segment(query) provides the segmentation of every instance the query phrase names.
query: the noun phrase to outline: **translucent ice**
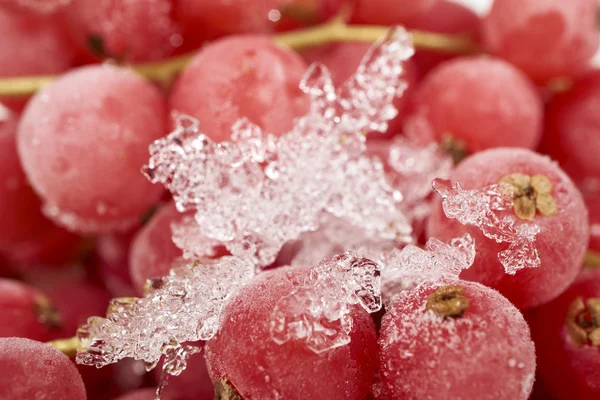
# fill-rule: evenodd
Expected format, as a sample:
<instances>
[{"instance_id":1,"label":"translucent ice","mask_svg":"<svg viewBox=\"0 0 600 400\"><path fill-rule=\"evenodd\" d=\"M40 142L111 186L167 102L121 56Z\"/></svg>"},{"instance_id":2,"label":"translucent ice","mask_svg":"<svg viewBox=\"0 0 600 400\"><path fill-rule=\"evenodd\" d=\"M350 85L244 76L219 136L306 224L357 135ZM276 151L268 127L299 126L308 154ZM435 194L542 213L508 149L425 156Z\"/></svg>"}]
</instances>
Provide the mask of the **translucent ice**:
<instances>
[{"instance_id":1,"label":"translucent ice","mask_svg":"<svg viewBox=\"0 0 600 400\"><path fill-rule=\"evenodd\" d=\"M215 334L219 327L221 310L226 300L235 289L252 278L254 274L254 266L250 263L228 255L217 260L206 260L194 262L172 270L170 276L150 280L151 291L143 298L116 298L111 301L106 318L92 317L78 331L77 335L85 349L77 355L77 363L101 367L127 357L145 361L149 367L154 367L165 353L167 369L177 370L173 365L185 349L182 343L190 341L207 340Z\"/></svg>"},{"instance_id":2,"label":"translucent ice","mask_svg":"<svg viewBox=\"0 0 600 400\"><path fill-rule=\"evenodd\" d=\"M264 132L247 120L239 120L232 129L232 142L215 143L199 131L199 122L185 116L173 132L151 145L149 165L143 171L152 182L164 184L172 193L180 211L196 210L195 222L176 229L174 241L184 246L185 254L198 257L209 253L216 242L224 244L233 255L247 259L260 266L268 265L274 260L284 243L298 238L301 233L317 230L323 211L360 227L371 237L402 242L410 240L411 228L398 206L402 196L387 184L381 162L367 157L365 150L365 132L386 129L386 123L396 115L393 102L395 96L402 93L405 85L402 64L413 52L409 36L403 29L395 29L368 53L354 76L336 90L325 67L318 65L311 66L300 86L311 97L311 107L308 114L296 120L291 131L279 137Z\"/></svg>"},{"instance_id":3,"label":"translucent ice","mask_svg":"<svg viewBox=\"0 0 600 400\"><path fill-rule=\"evenodd\" d=\"M509 248L497 254L506 272L511 275L524 268L534 268L540 266L540 258L535 246L535 239L540 230L536 224L530 223L515 224L515 219L508 216L501 218L495 212L506 210L512 207L512 198L506 194L511 192L503 188L501 184L491 185L481 189L467 190L462 189L460 184L443 179L434 179L433 188L442 198L442 206L445 214L448 218L455 219L462 224L477 226L485 236L499 243L509 243Z\"/></svg>"},{"instance_id":4,"label":"translucent ice","mask_svg":"<svg viewBox=\"0 0 600 400\"><path fill-rule=\"evenodd\" d=\"M275 342L282 344L290 340L305 340L309 348L317 354L349 343L350 339L349 333L352 328L351 306L358 304L370 313L378 311L382 305L380 293L380 265L370 260L357 257L350 253L326 259L313 268L304 285L279 300L271 315L270 328L271 337Z\"/></svg>"},{"instance_id":5,"label":"translucent ice","mask_svg":"<svg viewBox=\"0 0 600 400\"><path fill-rule=\"evenodd\" d=\"M382 272L382 292L387 301L402 291L413 288L424 282L433 282L442 281L447 279L456 280L462 270L469 268L473 263L475 256L474 241L468 233L453 239L446 243L434 238L429 239L423 250L415 245L409 245L400 250L395 250L384 255L382 262L384 266Z\"/></svg>"}]
</instances>

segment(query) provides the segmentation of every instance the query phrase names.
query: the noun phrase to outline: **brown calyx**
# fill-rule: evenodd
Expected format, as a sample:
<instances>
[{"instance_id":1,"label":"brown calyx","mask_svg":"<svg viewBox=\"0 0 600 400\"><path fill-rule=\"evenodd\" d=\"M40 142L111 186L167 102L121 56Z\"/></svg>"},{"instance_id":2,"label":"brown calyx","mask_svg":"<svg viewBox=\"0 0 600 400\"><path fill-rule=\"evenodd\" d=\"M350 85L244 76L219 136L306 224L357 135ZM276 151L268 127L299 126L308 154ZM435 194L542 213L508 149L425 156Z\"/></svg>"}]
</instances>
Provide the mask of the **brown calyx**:
<instances>
[{"instance_id":1,"label":"brown calyx","mask_svg":"<svg viewBox=\"0 0 600 400\"><path fill-rule=\"evenodd\" d=\"M40 295L35 297L34 302L34 311L37 316L39 321L47 327L53 329L61 329L62 325L60 315L56 308L52 304L48 298Z\"/></svg>"},{"instance_id":2,"label":"brown calyx","mask_svg":"<svg viewBox=\"0 0 600 400\"><path fill-rule=\"evenodd\" d=\"M466 146L464 142L457 139L450 133L445 133L442 137L440 141L440 147L447 153L451 156L455 165L459 163L469 155Z\"/></svg>"},{"instance_id":3,"label":"brown calyx","mask_svg":"<svg viewBox=\"0 0 600 400\"><path fill-rule=\"evenodd\" d=\"M551 193L553 185L551 181L544 175L538 174L532 176L520 173L515 173L503 176L499 182L512 198L514 211L518 218L525 220L534 220L537 211L543 216L550 216L557 215L558 211L558 207Z\"/></svg>"},{"instance_id":4,"label":"brown calyx","mask_svg":"<svg viewBox=\"0 0 600 400\"><path fill-rule=\"evenodd\" d=\"M587 344L598 347L600 347L600 298L590 298L584 302L583 298L578 297L571 304L567 314L566 325L569 331L571 338L577 343L582 345Z\"/></svg>"},{"instance_id":5,"label":"brown calyx","mask_svg":"<svg viewBox=\"0 0 600 400\"><path fill-rule=\"evenodd\" d=\"M230 383L227 379L214 380L214 400L242 400L242 398L236 390Z\"/></svg>"},{"instance_id":6,"label":"brown calyx","mask_svg":"<svg viewBox=\"0 0 600 400\"><path fill-rule=\"evenodd\" d=\"M470 304L470 299L463 295L464 287L459 286L449 285L450 286L445 286L437 290L428 296L426 305L426 309L432 311L437 315L444 318L450 317L455 318L462 317L464 313L468 308Z\"/></svg>"}]
</instances>

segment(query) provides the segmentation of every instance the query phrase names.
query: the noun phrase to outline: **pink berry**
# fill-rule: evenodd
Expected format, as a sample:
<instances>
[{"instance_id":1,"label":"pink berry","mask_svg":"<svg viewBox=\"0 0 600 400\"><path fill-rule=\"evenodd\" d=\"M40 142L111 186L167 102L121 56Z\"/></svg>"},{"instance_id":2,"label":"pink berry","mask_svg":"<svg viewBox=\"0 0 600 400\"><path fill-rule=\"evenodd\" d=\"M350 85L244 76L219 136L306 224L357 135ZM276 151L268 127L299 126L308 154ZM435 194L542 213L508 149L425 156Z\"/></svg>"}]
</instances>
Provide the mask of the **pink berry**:
<instances>
[{"instance_id":1,"label":"pink berry","mask_svg":"<svg viewBox=\"0 0 600 400\"><path fill-rule=\"evenodd\" d=\"M249 35L228 37L215 42L200 51L182 73L175 85L170 98L170 105L174 111L189 115L199 120L202 131L217 142L226 140L230 137L232 125L240 118L245 117L270 133L280 134L290 130L294 118L304 114L308 109L308 100L299 88L299 83L307 67L300 57L292 51L276 44L268 37Z\"/></svg>"},{"instance_id":2,"label":"pink berry","mask_svg":"<svg viewBox=\"0 0 600 400\"><path fill-rule=\"evenodd\" d=\"M0 279L0 320L8 322L0 325L0 337L23 337L31 339L43 341L48 340L58 332L60 328L60 316L48 298L44 294L33 287L20 282L7 279Z\"/></svg>"},{"instance_id":3,"label":"pink berry","mask_svg":"<svg viewBox=\"0 0 600 400\"><path fill-rule=\"evenodd\" d=\"M99 2L91 2L87 0L72 0L71 4L65 10L67 24L77 45L82 49L99 58L112 58L134 62L158 60L172 53L176 47L183 43L177 26L172 19L173 5L173 0L106 0Z\"/></svg>"},{"instance_id":4,"label":"pink berry","mask_svg":"<svg viewBox=\"0 0 600 400\"><path fill-rule=\"evenodd\" d=\"M114 297L125 297L134 295L133 284L129 272L129 255L132 242L135 235L139 230L139 227L135 227L130 230L125 232L116 232L99 235L96 239L95 257L94 262L103 284Z\"/></svg>"},{"instance_id":5,"label":"pink berry","mask_svg":"<svg viewBox=\"0 0 600 400\"><path fill-rule=\"evenodd\" d=\"M182 251L173 243L171 225L180 221L186 216L190 216L190 213L179 213L172 202L160 208L153 216L148 223L137 232L131 244L129 255L129 262L130 274L135 290L139 293L143 293L146 281L150 278L168 275L174 261L183 255Z\"/></svg>"},{"instance_id":6,"label":"pink berry","mask_svg":"<svg viewBox=\"0 0 600 400\"><path fill-rule=\"evenodd\" d=\"M600 336L600 269L588 269L583 271L571 287L556 299L530 312L528 318L538 354L538 374L544 385L557 400L577 399L582 400L592 400L600 398L600 360L599 356Z\"/></svg>"},{"instance_id":7,"label":"pink berry","mask_svg":"<svg viewBox=\"0 0 600 400\"><path fill-rule=\"evenodd\" d=\"M589 248L598 252L600 252L600 193L586 197L586 203L589 213L590 235L590 239Z\"/></svg>"},{"instance_id":8,"label":"pink berry","mask_svg":"<svg viewBox=\"0 0 600 400\"><path fill-rule=\"evenodd\" d=\"M535 148L541 137L543 106L535 88L523 74L511 65L501 60L488 57L461 57L441 64L429 73L416 89L412 98L413 118L424 118L430 126L434 137L439 141L451 141L463 147L470 153L501 146Z\"/></svg>"},{"instance_id":9,"label":"pink berry","mask_svg":"<svg viewBox=\"0 0 600 400\"><path fill-rule=\"evenodd\" d=\"M543 150L559 161L563 167L575 180L584 184L586 180L600 180L600 159L596 156L600 151L600 116L594 111L600 99L600 73L592 73L577 83L568 91L553 98L548 105L546 124L546 134L543 144Z\"/></svg>"},{"instance_id":10,"label":"pink berry","mask_svg":"<svg viewBox=\"0 0 600 400\"><path fill-rule=\"evenodd\" d=\"M147 388L145 389L141 389L130 392L117 398L116 400L156 400L156 389L152 388Z\"/></svg>"},{"instance_id":11,"label":"pink berry","mask_svg":"<svg viewBox=\"0 0 600 400\"><path fill-rule=\"evenodd\" d=\"M375 328L370 317L364 310L357 308L352 312L353 326L350 334L351 340L349 344L318 354L310 350L304 341L294 340L279 345L271 339L269 324L271 312L279 300L301 284L308 273L308 269L289 268L285 267L265 272L235 294L225 307L222 317L223 323L217 335L206 343L206 358L210 374L221 392L232 388L244 398L266 399L276 397L288 399L364 399L369 391L375 368L376 340Z\"/></svg>"},{"instance_id":12,"label":"pink berry","mask_svg":"<svg viewBox=\"0 0 600 400\"><path fill-rule=\"evenodd\" d=\"M392 0L357 0L354 7L354 20L359 23L387 25L398 24L402 24L418 17L428 11L438 0L405 0L400 2Z\"/></svg>"},{"instance_id":13,"label":"pink berry","mask_svg":"<svg viewBox=\"0 0 600 400\"><path fill-rule=\"evenodd\" d=\"M166 133L167 120L165 104L159 93L152 85L126 69L104 65L85 67L69 72L45 87L33 97L23 115L18 132L18 147L23 167L33 187L43 200L46 213L56 221L70 229L82 232L96 232L123 229L136 223L142 214L161 197L162 189L149 183L139 171L147 159L149 144Z\"/></svg>"},{"instance_id":14,"label":"pink berry","mask_svg":"<svg viewBox=\"0 0 600 400\"><path fill-rule=\"evenodd\" d=\"M166 387L163 391L163 395L165 399L183 400L206 399L213 399L214 391L213 383L209 375L205 359L203 353L197 353L190 356L187 361L187 366L184 372L177 376L169 376ZM156 379L159 380L162 372L161 364L153 370Z\"/></svg>"},{"instance_id":15,"label":"pink berry","mask_svg":"<svg viewBox=\"0 0 600 400\"><path fill-rule=\"evenodd\" d=\"M465 225L447 218L439 205L435 207L428 222L427 232L429 236L445 241L468 232L475 239L476 255L473 266L462 272L461 278L479 282L498 290L520 309L525 309L537 306L551 300L567 288L580 271L587 246L589 233L587 212L581 194L568 177L556 164L546 157L525 149L499 148L478 153L466 159L451 172L450 179L458 183L465 189L477 189L499 183L502 178L518 173L530 176L541 175L549 179L551 186L550 194L556 205L556 212L549 216L542 216L540 211L534 213L532 222L517 216L513 208L498 212L498 218L509 217L517 227L525 223L535 223L540 229L534 243L542 263L538 268L524 268L511 275L507 274L498 257L498 253L508 248L507 243L499 243L483 235L478 227Z\"/></svg>"},{"instance_id":16,"label":"pink berry","mask_svg":"<svg viewBox=\"0 0 600 400\"><path fill-rule=\"evenodd\" d=\"M562 0L495 0L489 13L483 22L483 35L484 43L489 51L507 60L527 73L531 78L541 81L554 77L569 76L583 69L597 49L599 42L596 21L597 0L577 0L566 2Z\"/></svg>"},{"instance_id":17,"label":"pink berry","mask_svg":"<svg viewBox=\"0 0 600 400\"><path fill-rule=\"evenodd\" d=\"M96 316L101 316L105 314L111 297L106 290L80 277L71 277L68 279L64 279L45 291L49 298L60 314L61 320L60 319L63 337L73 336L76 332L79 326L85 323L89 317Z\"/></svg>"},{"instance_id":18,"label":"pink berry","mask_svg":"<svg viewBox=\"0 0 600 400\"><path fill-rule=\"evenodd\" d=\"M43 17L10 13L0 9L0 49L0 77L51 74L61 73L70 67L74 57L74 52L70 47L69 43L61 31L60 22L56 17Z\"/></svg>"},{"instance_id":19,"label":"pink berry","mask_svg":"<svg viewBox=\"0 0 600 400\"><path fill-rule=\"evenodd\" d=\"M458 35L468 36L472 41L476 43L480 41L481 20L479 16L469 8L461 4L446 0L439 0L427 12L416 19L407 23L407 28L443 34ZM424 49L416 52L412 59L418 70L421 76L425 76L429 71L442 62L450 59L456 56Z\"/></svg>"},{"instance_id":20,"label":"pink berry","mask_svg":"<svg viewBox=\"0 0 600 400\"><path fill-rule=\"evenodd\" d=\"M381 378L391 399L475 399L480 400L527 399L533 385L536 361L534 345L530 337L529 329L523 317L513 305L496 291L474 282L456 281L448 283L424 284L408 292L398 295L392 302L383 318L379 341Z\"/></svg>"},{"instance_id":21,"label":"pink berry","mask_svg":"<svg viewBox=\"0 0 600 400\"><path fill-rule=\"evenodd\" d=\"M48 345L24 338L0 338L0 399L29 400L43 399L62 400L86 400L86 393L82 379L75 366L68 357Z\"/></svg>"},{"instance_id":22,"label":"pink berry","mask_svg":"<svg viewBox=\"0 0 600 400\"><path fill-rule=\"evenodd\" d=\"M0 6L2 7L6 7L11 10L24 12L34 14L46 14L55 12L70 3L72 0L3 0Z\"/></svg>"},{"instance_id":23,"label":"pink berry","mask_svg":"<svg viewBox=\"0 0 600 400\"><path fill-rule=\"evenodd\" d=\"M79 242L79 238L57 227L41 213L41 202L29 184L22 169L17 152L17 116L0 105L0 253L15 266L38 266L63 263L71 259Z\"/></svg>"}]
</instances>

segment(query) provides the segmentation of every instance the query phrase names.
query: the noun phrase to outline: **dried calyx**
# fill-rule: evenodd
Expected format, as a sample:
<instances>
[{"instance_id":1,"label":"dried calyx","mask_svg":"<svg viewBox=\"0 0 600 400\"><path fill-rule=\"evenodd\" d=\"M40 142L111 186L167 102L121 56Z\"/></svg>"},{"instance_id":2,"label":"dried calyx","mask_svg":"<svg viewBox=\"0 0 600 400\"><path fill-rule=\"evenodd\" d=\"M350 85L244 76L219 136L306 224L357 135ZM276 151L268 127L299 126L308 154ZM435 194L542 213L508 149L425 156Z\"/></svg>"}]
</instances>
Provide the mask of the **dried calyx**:
<instances>
[{"instance_id":1,"label":"dried calyx","mask_svg":"<svg viewBox=\"0 0 600 400\"><path fill-rule=\"evenodd\" d=\"M469 155L466 146L464 142L457 139L450 133L445 133L441 139L440 144L441 149L450 155L455 165L459 163Z\"/></svg>"},{"instance_id":2,"label":"dried calyx","mask_svg":"<svg viewBox=\"0 0 600 400\"><path fill-rule=\"evenodd\" d=\"M574 300L569 309L567 315L566 325L569 331L571 337L577 344L590 344L593 346L600 346L600 298L590 298L584 302L583 298L579 297Z\"/></svg>"},{"instance_id":3,"label":"dried calyx","mask_svg":"<svg viewBox=\"0 0 600 400\"><path fill-rule=\"evenodd\" d=\"M507 191L513 200L514 211L518 218L525 220L533 220L538 212L543 216L552 216L558 214L558 208L556 203L551 194L553 185L549 179L543 175L534 175L532 176L520 173L514 173L502 177L499 182Z\"/></svg>"},{"instance_id":4,"label":"dried calyx","mask_svg":"<svg viewBox=\"0 0 600 400\"><path fill-rule=\"evenodd\" d=\"M232 385L228 381L227 379L222 379L214 381L214 400L242 400L242 398Z\"/></svg>"},{"instance_id":5,"label":"dried calyx","mask_svg":"<svg viewBox=\"0 0 600 400\"><path fill-rule=\"evenodd\" d=\"M449 285L442 287L431 294L427 297L426 309L432 311L437 315L444 318L450 317L455 318L462 317L464 313L468 308L470 304L469 298L462 294L464 288L460 286Z\"/></svg>"},{"instance_id":6,"label":"dried calyx","mask_svg":"<svg viewBox=\"0 0 600 400\"><path fill-rule=\"evenodd\" d=\"M49 328L55 329L59 329L62 327L60 315L56 309L52 304L49 299L44 296L36 296L34 306L34 311L37 316L39 321Z\"/></svg>"}]
</instances>

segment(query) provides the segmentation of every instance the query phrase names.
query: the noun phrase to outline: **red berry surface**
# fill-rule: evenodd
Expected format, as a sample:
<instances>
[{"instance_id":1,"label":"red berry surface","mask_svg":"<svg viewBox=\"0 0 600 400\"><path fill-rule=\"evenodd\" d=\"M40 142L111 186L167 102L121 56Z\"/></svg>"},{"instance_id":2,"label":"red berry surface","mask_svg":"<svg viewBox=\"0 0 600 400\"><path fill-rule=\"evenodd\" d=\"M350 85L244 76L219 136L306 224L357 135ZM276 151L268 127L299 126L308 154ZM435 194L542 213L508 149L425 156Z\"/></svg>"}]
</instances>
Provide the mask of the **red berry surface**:
<instances>
[{"instance_id":1,"label":"red berry surface","mask_svg":"<svg viewBox=\"0 0 600 400\"><path fill-rule=\"evenodd\" d=\"M133 284L129 272L129 255L132 242L135 235L139 230L137 226L127 232L116 232L99 235L96 240L95 255L95 266L100 277L104 285L114 297L123 297L130 296L134 294Z\"/></svg>"},{"instance_id":2,"label":"red berry surface","mask_svg":"<svg viewBox=\"0 0 600 400\"><path fill-rule=\"evenodd\" d=\"M145 389L141 389L122 395L115 400L155 400L156 396L156 389L152 388L147 388Z\"/></svg>"},{"instance_id":3,"label":"red berry surface","mask_svg":"<svg viewBox=\"0 0 600 400\"><path fill-rule=\"evenodd\" d=\"M269 37L250 35L229 37L217 41L202 49L185 69L175 84L170 97L171 110L198 118L202 131L217 142L226 140L230 137L232 125L240 118L245 117L268 132L278 134L287 132L292 126L293 119L305 113L308 109L308 99L301 91L298 85L307 67L298 55L292 51L276 44Z\"/></svg>"},{"instance_id":4,"label":"red berry surface","mask_svg":"<svg viewBox=\"0 0 600 400\"><path fill-rule=\"evenodd\" d=\"M19 157L17 153L17 116L0 105L0 253L14 266L39 266L64 263L73 257L75 248L79 245L79 238L56 226L41 213L41 202L31 187L22 169Z\"/></svg>"},{"instance_id":5,"label":"red berry surface","mask_svg":"<svg viewBox=\"0 0 600 400\"><path fill-rule=\"evenodd\" d=\"M185 216L190 214L179 213L176 208L173 202L163 206L153 215L148 223L139 230L133 239L129 254L129 261L130 275L135 289L139 294L143 293L145 282L150 278L168 275L173 263L177 258L182 256L183 252L173 243L171 225L181 221Z\"/></svg>"},{"instance_id":6,"label":"red berry surface","mask_svg":"<svg viewBox=\"0 0 600 400\"><path fill-rule=\"evenodd\" d=\"M422 15L430 9L438 0L406 0L402 1L378 0L357 0L355 3L354 20L360 23L389 25L405 23Z\"/></svg>"},{"instance_id":7,"label":"red berry surface","mask_svg":"<svg viewBox=\"0 0 600 400\"><path fill-rule=\"evenodd\" d=\"M167 385L163 391L163 395L166 399L181 400L212 399L214 396L214 390L213 383L208 372L204 354L201 352L192 355L188 358L186 370L178 376L172 376L168 377ZM160 380L162 372L161 363L159 366L152 371L157 381Z\"/></svg>"},{"instance_id":8,"label":"red berry surface","mask_svg":"<svg viewBox=\"0 0 600 400\"><path fill-rule=\"evenodd\" d=\"M86 393L82 379L73 362L66 356L57 350L45 344L24 338L0 338L0 399L29 400L47 399L58 400L86 400Z\"/></svg>"},{"instance_id":9,"label":"red berry surface","mask_svg":"<svg viewBox=\"0 0 600 400\"><path fill-rule=\"evenodd\" d=\"M351 314L354 323L350 334L351 340L349 344L318 354L311 351L304 341L299 340L278 344L270 338L269 323L271 313L277 302L303 282L308 273L307 269L279 268L262 274L234 295L225 308L222 317L223 323L218 334L206 343L206 357L209 371L213 381L227 381L243 398L264 399L276 397L288 399L364 399L369 391L375 369L376 347L375 327L370 317L364 310L357 308Z\"/></svg>"},{"instance_id":10,"label":"red berry surface","mask_svg":"<svg viewBox=\"0 0 600 400\"><path fill-rule=\"evenodd\" d=\"M448 137L463 144L470 153L501 146L535 148L541 137L543 113L542 103L533 85L521 72L511 65L499 59L478 56L480 57L462 57L440 64L420 83L412 97L413 118L425 118L432 130L433 135L438 141Z\"/></svg>"},{"instance_id":11,"label":"red berry surface","mask_svg":"<svg viewBox=\"0 0 600 400\"><path fill-rule=\"evenodd\" d=\"M425 284L399 295L392 301L383 318L379 341L381 377L390 399L455 399L476 400L527 399L532 388L535 370L535 351L526 322L518 310L505 298L496 291L474 282L455 281L448 283Z\"/></svg>"},{"instance_id":12,"label":"red berry surface","mask_svg":"<svg viewBox=\"0 0 600 400\"><path fill-rule=\"evenodd\" d=\"M477 14L466 6L447 0L439 0L425 13L416 19L407 23L407 28L444 34L468 36L473 42L478 43L480 38L481 20ZM420 76L424 76L428 72L434 67L440 63L454 57L454 55L440 52L423 49L422 51L417 51L412 59L417 67Z\"/></svg>"},{"instance_id":13,"label":"red berry surface","mask_svg":"<svg viewBox=\"0 0 600 400\"><path fill-rule=\"evenodd\" d=\"M167 121L165 104L158 91L149 83L128 70L106 65L85 67L69 72L45 87L32 98L22 117L18 133L18 149L24 169L33 187L46 203L47 213L60 223L74 230L88 232L108 231L125 228L136 223L141 215L160 198L163 189L149 183L139 171L148 156L148 144L165 134Z\"/></svg>"},{"instance_id":14,"label":"red berry surface","mask_svg":"<svg viewBox=\"0 0 600 400\"><path fill-rule=\"evenodd\" d=\"M476 254L473 266L462 272L461 278L480 282L498 290L518 307L522 309L531 308L552 300L568 287L580 271L589 238L588 216L581 194L566 174L549 158L524 149L501 148L478 153L466 159L451 172L450 179L459 183L466 189L476 189L499 183L501 178L514 173L533 175L539 174L547 177L553 183L551 194L558 208L556 215L545 217L537 213L532 221L523 220L517 216L512 208L497 213L500 218L507 216L512 219L517 226L523 223L536 223L540 229L534 243L541 260L541 266L537 268L526 268L518 271L513 275L507 275L498 258L498 253L509 246L505 243L498 243L484 236L478 227L463 225L446 217L439 204L435 208L428 222L427 232L429 236L445 241L468 232L475 240Z\"/></svg>"},{"instance_id":15,"label":"red berry surface","mask_svg":"<svg viewBox=\"0 0 600 400\"><path fill-rule=\"evenodd\" d=\"M527 317L536 346L538 358L538 374L544 385L557 400L565 400L569 399L588 400L600 398L600 344L598 337L600 327L598 319L600 296L600 269L585 269L570 288L553 301L530 312ZM596 331L596 342L592 341ZM596 304L589 305L595 298Z\"/></svg>"},{"instance_id":16,"label":"red berry surface","mask_svg":"<svg viewBox=\"0 0 600 400\"><path fill-rule=\"evenodd\" d=\"M577 0L566 2L562 0L495 0L489 13L483 20L483 41L488 50L516 65L534 79L541 81L560 76L571 76L584 68L597 49L599 41L596 19L597 0Z\"/></svg>"},{"instance_id":17,"label":"red berry surface","mask_svg":"<svg viewBox=\"0 0 600 400\"><path fill-rule=\"evenodd\" d=\"M45 341L50 339L60 331L61 325L61 321L60 316L48 298L40 291L24 283L13 280L5 279L0 279L0 320L7 321L0 325L0 337L22 337L36 340Z\"/></svg>"},{"instance_id":18,"label":"red berry surface","mask_svg":"<svg viewBox=\"0 0 600 400\"><path fill-rule=\"evenodd\" d=\"M554 96L548 106L546 121L546 134L543 144L542 149L560 162L564 169L577 181L582 183L586 180L600 180L600 159L596 156L600 151L600 116L595 110L600 104L600 73L592 73L576 83L571 89L564 93Z\"/></svg>"},{"instance_id":19,"label":"red berry surface","mask_svg":"<svg viewBox=\"0 0 600 400\"><path fill-rule=\"evenodd\" d=\"M173 5L173 0L105 0L98 2L86 0L73 0L65 10L66 21L73 38L78 47L99 58L111 58L135 62L144 61L159 60L172 53L182 42L178 26L172 19Z\"/></svg>"}]
</instances>

